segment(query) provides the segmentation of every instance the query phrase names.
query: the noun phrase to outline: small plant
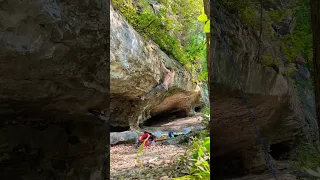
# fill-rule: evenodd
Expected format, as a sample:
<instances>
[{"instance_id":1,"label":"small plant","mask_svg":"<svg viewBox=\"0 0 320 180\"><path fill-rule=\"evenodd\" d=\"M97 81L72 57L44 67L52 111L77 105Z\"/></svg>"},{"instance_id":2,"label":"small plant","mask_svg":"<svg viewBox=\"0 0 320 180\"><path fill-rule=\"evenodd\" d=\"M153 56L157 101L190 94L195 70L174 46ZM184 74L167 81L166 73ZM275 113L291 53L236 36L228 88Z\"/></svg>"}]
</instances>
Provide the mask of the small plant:
<instances>
[{"instance_id":1,"label":"small plant","mask_svg":"<svg viewBox=\"0 0 320 180\"><path fill-rule=\"evenodd\" d=\"M144 149L145 144L147 140L144 140L140 146L139 146L136 156L136 161L142 169L143 167L144 169L143 161L141 161L139 160L139 156Z\"/></svg>"},{"instance_id":2,"label":"small plant","mask_svg":"<svg viewBox=\"0 0 320 180\"><path fill-rule=\"evenodd\" d=\"M180 157L180 163L181 163L185 166L189 166L189 170L188 175L176 178L173 178L173 180L209 180L210 178L210 137L208 137L208 133L207 131L203 131L203 133L201 133L199 138L193 137L192 140L193 138L191 145L188 149L185 155ZM190 168L190 162L192 163Z\"/></svg>"}]
</instances>

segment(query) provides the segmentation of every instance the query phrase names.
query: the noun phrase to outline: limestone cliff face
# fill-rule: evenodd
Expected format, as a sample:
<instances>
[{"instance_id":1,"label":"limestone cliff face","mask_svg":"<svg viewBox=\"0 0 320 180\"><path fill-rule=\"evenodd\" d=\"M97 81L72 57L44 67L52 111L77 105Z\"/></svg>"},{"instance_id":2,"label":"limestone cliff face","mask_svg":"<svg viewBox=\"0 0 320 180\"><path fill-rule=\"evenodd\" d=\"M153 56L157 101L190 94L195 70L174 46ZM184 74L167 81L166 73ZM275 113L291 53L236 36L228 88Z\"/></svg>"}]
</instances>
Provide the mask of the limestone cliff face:
<instances>
[{"instance_id":1,"label":"limestone cliff face","mask_svg":"<svg viewBox=\"0 0 320 180\"><path fill-rule=\"evenodd\" d=\"M314 129L316 127L315 114L314 97L311 88L302 85L301 78L308 83L310 82L303 65L298 67L298 73L291 75L293 79L297 80L298 85L293 84L289 77L282 74L281 70L287 67L279 67L280 71L271 67L266 67L257 61L258 43L258 37L257 32L253 31L249 26L240 21L238 17L230 13L220 6L213 9L215 15L212 19L215 26L214 30L216 35L211 43L214 50L214 54L212 64L213 70L211 76L213 82L211 90L212 100L211 104L213 115L211 127L212 138L211 142L213 146L212 155L217 157L211 162L217 162L217 168L223 171L223 167L229 173L239 173L258 172L266 168L264 158L259 145L256 133L250 120L247 107L240 93L238 84L230 62L226 47L220 36L221 31L225 32L227 40L231 47L231 53L234 58L236 68L239 74L240 82L249 99L250 107L255 117L258 128L261 134L262 139L268 152L274 159L287 158L290 151L296 147L299 139L310 139L316 136ZM263 41L262 49L269 51L273 58L280 58L287 64L285 58L281 54L278 40L272 41L266 35ZM236 158L238 161L233 170L226 168L230 165L231 161L236 162ZM226 164L226 166L221 166L221 164Z\"/></svg>"},{"instance_id":2,"label":"limestone cliff face","mask_svg":"<svg viewBox=\"0 0 320 180\"><path fill-rule=\"evenodd\" d=\"M186 70L183 66L173 59L169 58L154 42L142 38L111 6L110 15L110 43L110 95L111 99L110 120L111 125L116 126L135 126L152 116L166 112L167 113L183 110L188 114L191 103L194 106L203 106L200 102L201 92L201 88L192 81L193 75ZM167 67L171 67L175 72L174 81L170 84L168 92L153 97L149 100L142 101L138 97L146 94L150 90L160 83L164 75L161 69L161 60Z\"/></svg>"}]
</instances>

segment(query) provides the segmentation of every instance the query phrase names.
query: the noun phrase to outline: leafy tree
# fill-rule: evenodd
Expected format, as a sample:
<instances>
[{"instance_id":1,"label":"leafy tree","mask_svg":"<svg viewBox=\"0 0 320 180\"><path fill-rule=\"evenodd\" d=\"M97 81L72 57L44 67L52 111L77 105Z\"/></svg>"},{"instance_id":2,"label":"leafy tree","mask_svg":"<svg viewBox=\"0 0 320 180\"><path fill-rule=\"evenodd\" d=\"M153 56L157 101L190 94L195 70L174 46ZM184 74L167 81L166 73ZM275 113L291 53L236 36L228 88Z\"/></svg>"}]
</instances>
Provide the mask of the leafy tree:
<instances>
[{"instance_id":1,"label":"leafy tree","mask_svg":"<svg viewBox=\"0 0 320 180\"><path fill-rule=\"evenodd\" d=\"M134 28L136 30L146 38L150 38L157 43L162 50L170 56L182 64L185 65L188 70L198 75L198 80L202 81L207 80L206 73L207 75L206 68L202 68L202 67L206 59L206 54L204 32L201 31L204 25L196 20L200 14L203 14L203 4L202 0L177 0L173 1L169 0L159 0L159 4L154 5L147 0L134 1L130 0L113 0L112 2L115 9L119 11L128 21Z\"/></svg>"}]
</instances>

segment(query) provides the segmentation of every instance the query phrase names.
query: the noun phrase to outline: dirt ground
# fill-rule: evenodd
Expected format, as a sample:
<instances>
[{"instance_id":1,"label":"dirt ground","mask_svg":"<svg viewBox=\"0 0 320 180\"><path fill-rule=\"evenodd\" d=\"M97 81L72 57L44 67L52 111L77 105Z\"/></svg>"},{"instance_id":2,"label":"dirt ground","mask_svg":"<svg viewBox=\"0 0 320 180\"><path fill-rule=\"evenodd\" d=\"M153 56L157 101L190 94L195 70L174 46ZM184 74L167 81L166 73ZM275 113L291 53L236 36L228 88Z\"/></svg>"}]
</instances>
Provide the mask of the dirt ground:
<instances>
[{"instance_id":1,"label":"dirt ground","mask_svg":"<svg viewBox=\"0 0 320 180\"><path fill-rule=\"evenodd\" d=\"M166 179L167 174L166 172L158 173L154 173L154 170L159 169L170 166L177 157L184 154L186 147L181 146L165 145L155 145L145 148L139 156L138 161L143 162L144 168L140 167L139 163L137 161L137 150L134 145L117 145L112 147L111 146L110 155L111 153L110 161L110 165L111 179L145 179ZM149 173L149 177L147 177Z\"/></svg>"}]
</instances>

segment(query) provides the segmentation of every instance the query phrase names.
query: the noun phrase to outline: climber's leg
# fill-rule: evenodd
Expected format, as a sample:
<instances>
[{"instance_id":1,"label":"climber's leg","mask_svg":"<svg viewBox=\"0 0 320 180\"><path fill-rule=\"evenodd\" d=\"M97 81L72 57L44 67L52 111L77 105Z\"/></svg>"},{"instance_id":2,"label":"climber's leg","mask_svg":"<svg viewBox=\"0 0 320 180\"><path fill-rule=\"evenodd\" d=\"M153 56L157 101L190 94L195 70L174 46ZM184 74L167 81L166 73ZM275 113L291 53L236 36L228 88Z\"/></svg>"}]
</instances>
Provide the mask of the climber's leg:
<instances>
[{"instance_id":1,"label":"climber's leg","mask_svg":"<svg viewBox=\"0 0 320 180\"><path fill-rule=\"evenodd\" d=\"M164 83L160 84L162 85L164 91L168 91L168 85Z\"/></svg>"},{"instance_id":2,"label":"climber's leg","mask_svg":"<svg viewBox=\"0 0 320 180\"><path fill-rule=\"evenodd\" d=\"M162 83L163 84L161 84L157 86L151 90L143 97L141 97L142 100L147 99L148 99L152 96L157 93L164 92L162 91L167 90L167 86Z\"/></svg>"}]
</instances>

